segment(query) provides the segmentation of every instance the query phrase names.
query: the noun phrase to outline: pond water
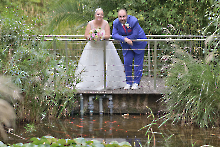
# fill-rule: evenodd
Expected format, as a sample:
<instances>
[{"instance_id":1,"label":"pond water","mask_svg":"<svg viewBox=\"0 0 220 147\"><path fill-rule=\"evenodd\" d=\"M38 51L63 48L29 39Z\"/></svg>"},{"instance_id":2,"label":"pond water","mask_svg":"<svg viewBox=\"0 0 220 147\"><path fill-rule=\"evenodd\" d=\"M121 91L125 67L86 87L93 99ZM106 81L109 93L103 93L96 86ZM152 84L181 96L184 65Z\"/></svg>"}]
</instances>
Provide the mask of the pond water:
<instances>
[{"instance_id":1,"label":"pond water","mask_svg":"<svg viewBox=\"0 0 220 147\"><path fill-rule=\"evenodd\" d=\"M199 128L191 126L186 126L182 127L179 125L172 125L169 123L167 123L158 129L158 127L162 122L162 120L152 125L151 131L146 135L146 133L149 127L142 129L144 126L149 125L152 121L152 117L146 117L149 115L131 115L127 116L117 115L109 116L111 115L105 115L101 116L97 115L89 116L90 115L81 117L79 115L69 119L51 119L37 124L29 123L17 124L17 128L10 134L8 133L9 140L6 143L12 144L20 142L27 143L31 137L53 136L57 138L69 138L71 139L79 137L90 138L100 138L97 140L103 140L107 143L113 140L120 142L125 141L131 142L132 146L139 146L138 143L141 143L143 147L149 141L148 137L151 138L149 146L154 146L158 147L167 146L171 147L200 146L220 146L220 128L211 128L207 129L203 128Z\"/></svg>"}]
</instances>

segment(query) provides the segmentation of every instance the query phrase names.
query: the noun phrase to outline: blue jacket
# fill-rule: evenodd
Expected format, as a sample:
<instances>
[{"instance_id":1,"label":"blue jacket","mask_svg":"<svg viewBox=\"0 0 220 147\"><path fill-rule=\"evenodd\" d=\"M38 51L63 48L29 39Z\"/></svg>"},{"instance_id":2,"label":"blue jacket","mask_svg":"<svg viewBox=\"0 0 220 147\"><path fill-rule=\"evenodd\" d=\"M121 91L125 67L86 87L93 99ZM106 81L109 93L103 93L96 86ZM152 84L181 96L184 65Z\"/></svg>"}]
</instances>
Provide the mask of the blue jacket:
<instances>
[{"instance_id":1,"label":"blue jacket","mask_svg":"<svg viewBox=\"0 0 220 147\"><path fill-rule=\"evenodd\" d=\"M144 50L147 44L147 42L145 41L133 41L133 46L130 45L123 41L126 36L129 39L147 39L147 38L143 30L140 26L136 17L129 15L127 17L127 23L129 24L129 28L125 27L126 29L126 34L121 23L118 18L115 21L114 19L113 26L112 37L117 40L120 40L121 42L122 49L124 49L123 51L123 55L125 55L127 51L126 49L137 49L135 50L134 51L139 54L141 53L144 53L145 50ZM138 50L138 49L142 49L143 50Z\"/></svg>"}]
</instances>

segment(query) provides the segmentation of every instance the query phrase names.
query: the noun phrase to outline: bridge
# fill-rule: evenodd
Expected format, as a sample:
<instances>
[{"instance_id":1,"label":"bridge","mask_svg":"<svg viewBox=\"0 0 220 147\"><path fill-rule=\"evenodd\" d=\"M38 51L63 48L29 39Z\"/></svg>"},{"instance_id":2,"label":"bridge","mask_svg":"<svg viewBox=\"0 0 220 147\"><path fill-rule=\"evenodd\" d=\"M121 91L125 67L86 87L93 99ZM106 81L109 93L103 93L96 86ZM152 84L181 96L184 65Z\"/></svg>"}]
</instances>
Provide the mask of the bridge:
<instances>
[{"instance_id":1,"label":"bridge","mask_svg":"<svg viewBox=\"0 0 220 147\"><path fill-rule=\"evenodd\" d=\"M85 90L81 90L77 91L79 98L78 105L80 105L80 112L82 116L85 113L90 113L91 116L94 113L98 113L101 115L104 113L122 113L120 114L129 113L144 113L149 112L149 107L155 114L161 109L158 102L162 95L166 89L164 78L164 74L161 74L160 69L169 64L161 62L162 57L158 54L165 53L162 55L170 54L173 49L170 45L181 44L182 49L187 51L191 54L195 56L203 56L207 50L207 46L204 42L207 36L183 35L146 35L148 39L138 39L132 41L147 41L148 45L145 54L146 54L145 59L144 69L142 78L139 87L141 88L134 90L130 89L128 90L120 89L110 90L104 89L100 91ZM65 41L66 62L66 66L68 69L68 60L67 55L68 49L67 45L69 41L78 42L83 42L88 40L82 39L83 35L39 35L39 40L50 41L54 41L53 49L56 50L56 41ZM104 67L106 67L106 53L105 47L103 47L104 57L103 61ZM106 87L106 68L104 69L104 87ZM161 48L161 42L165 42L169 46L165 48ZM117 42L113 39L108 40L110 41ZM186 42L182 45L181 42ZM118 52L122 49L117 49Z\"/></svg>"}]
</instances>

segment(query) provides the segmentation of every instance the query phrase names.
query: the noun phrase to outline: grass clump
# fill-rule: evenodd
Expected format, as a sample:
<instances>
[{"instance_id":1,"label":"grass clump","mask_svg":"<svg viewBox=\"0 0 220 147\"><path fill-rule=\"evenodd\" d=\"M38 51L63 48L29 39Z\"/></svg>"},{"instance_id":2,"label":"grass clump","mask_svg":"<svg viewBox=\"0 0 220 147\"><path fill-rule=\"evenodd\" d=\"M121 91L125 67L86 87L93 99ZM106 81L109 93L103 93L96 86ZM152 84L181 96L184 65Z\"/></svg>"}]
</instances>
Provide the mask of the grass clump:
<instances>
[{"instance_id":1,"label":"grass clump","mask_svg":"<svg viewBox=\"0 0 220 147\"><path fill-rule=\"evenodd\" d=\"M168 113L166 116L167 120L172 120L174 124L175 122L179 122L183 125L186 123L194 124L203 127L209 127L219 123L219 112L220 100L219 96L220 92L219 90L220 70L219 63L215 55L216 55L214 51L209 53L204 60L200 60L197 58L195 58L188 53L184 51L176 48L171 57L172 61L171 66L168 71L168 74L166 78L166 82L167 90L162 99L163 101L163 105L165 105Z\"/></svg>"}]
</instances>

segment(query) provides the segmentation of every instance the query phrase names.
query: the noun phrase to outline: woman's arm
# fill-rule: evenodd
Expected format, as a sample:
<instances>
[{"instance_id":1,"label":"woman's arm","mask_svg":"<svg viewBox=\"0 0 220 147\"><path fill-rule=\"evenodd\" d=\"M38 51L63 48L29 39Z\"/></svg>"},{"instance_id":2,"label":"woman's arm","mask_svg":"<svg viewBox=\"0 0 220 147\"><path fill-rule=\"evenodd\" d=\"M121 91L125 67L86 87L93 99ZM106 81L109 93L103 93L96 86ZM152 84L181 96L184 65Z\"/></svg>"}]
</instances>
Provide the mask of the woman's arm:
<instances>
[{"instance_id":1,"label":"woman's arm","mask_svg":"<svg viewBox=\"0 0 220 147\"><path fill-rule=\"evenodd\" d=\"M89 39L90 35L89 37L89 33L91 29L90 23L88 23L86 29L84 37L87 39Z\"/></svg>"},{"instance_id":2,"label":"woman's arm","mask_svg":"<svg viewBox=\"0 0 220 147\"><path fill-rule=\"evenodd\" d=\"M110 38L110 27L108 23L107 23L105 27L105 34L104 39L107 40Z\"/></svg>"}]
</instances>

